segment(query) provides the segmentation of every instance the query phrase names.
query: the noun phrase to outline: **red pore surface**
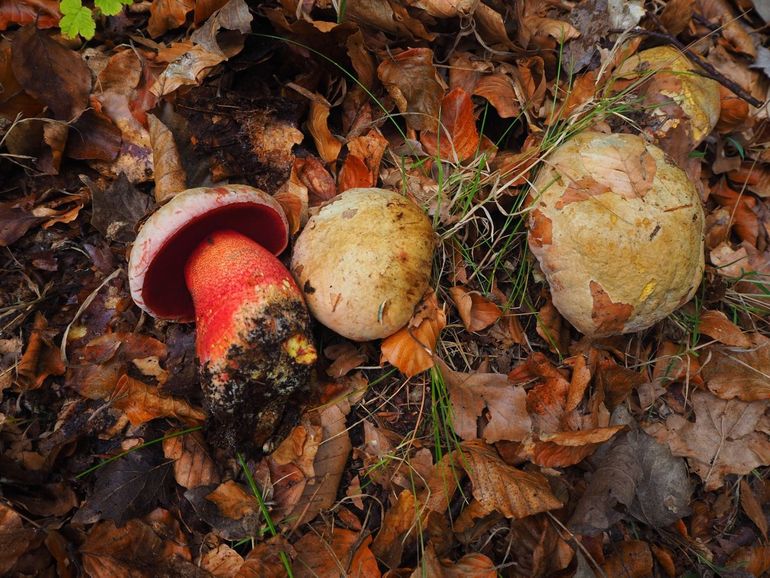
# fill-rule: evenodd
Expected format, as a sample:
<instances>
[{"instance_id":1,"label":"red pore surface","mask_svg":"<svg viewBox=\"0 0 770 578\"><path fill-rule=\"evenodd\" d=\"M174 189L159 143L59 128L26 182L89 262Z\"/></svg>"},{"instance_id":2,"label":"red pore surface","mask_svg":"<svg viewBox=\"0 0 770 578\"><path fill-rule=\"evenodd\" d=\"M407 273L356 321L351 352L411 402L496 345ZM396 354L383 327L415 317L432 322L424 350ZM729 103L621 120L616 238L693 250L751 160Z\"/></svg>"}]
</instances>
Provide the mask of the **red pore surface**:
<instances>
[{"instance_id":1,"label":"red pore surface","mask_svg":"<svg viewBox=\"0 0 770 578\"><path fill-rule=\"evenodd\" d=\"M195 318L193 300L185 283L184 268L190 255L205 237L219 230L237 231L257 244L262 252L277 253L285 249L286 237L286 227L280 216L271 207L252 203L234 203L216 208L193 219L168 238L152 260L145 275L142 294L145 307L157 317L182 321L190 321Z\"/></svg>"},{"instance_id":2,"label":"red pore surface","mask_svg":"<svg viewBox=\"0 0 770 578\"><path fill-rule=\"evenodd\" d=\"M243 324L266 307L290 296L301 299L301 294L289 272L272 253L247 237L235 231L226 230L209 234L191 254L185 269L185 278L195 305L197 331L196 344L197 354L201 363L218 360L234 345L246 346L243 333L251 330Z\"/></svg>"}]
</instances>

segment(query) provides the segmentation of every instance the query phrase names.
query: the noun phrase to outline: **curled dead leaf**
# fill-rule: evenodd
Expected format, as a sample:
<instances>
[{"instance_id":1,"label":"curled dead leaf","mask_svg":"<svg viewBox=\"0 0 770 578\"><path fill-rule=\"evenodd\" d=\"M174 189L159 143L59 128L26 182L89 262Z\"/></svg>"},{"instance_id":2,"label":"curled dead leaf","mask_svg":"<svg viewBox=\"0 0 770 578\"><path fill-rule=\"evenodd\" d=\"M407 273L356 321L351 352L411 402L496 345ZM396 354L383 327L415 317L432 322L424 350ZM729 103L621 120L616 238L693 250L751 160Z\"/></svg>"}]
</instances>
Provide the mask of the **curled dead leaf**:
<instances>
[{"instance_id":1,"label":"curled dead leaf","mask_svg":"<svg viewBox=\"0 0 770 578\"><path fill-rule=\"evenodd\" d=\"M190 425L199 425L205 420L205 412L193 407L185 400L161 394L156 387L147 384L123 374L116 384L112 397L113 406L125 412L128 419L135 426L160 417L174 417Z\"/></svg>"},{"instance_id":2,"label":"curled dead leaf","mask_svg":"<svg viewBox=\"0 0 770 578\"><path fill-rule=\"evenodd\" d=\"M418 305L412 318L406 326L394 334L383 340L381 346L381 362L388 362L395 366L405 375L409 377L416 375L434 366L433 356L440 332L446 325L446 317L443 307L439 307L437 295L430 289L424 296L422 302Z\"/></svg>"},{"instance_id":3,"label":"curled dead leaf","mask_svg":"<svg viewBox=\"0 0 770 578\"><path fill-rule=\"evenodd\" d=\"M187 489L191 489L199 486L220 483L220 478L216 466L209 454L204 438L198 430L187 434L166 438L163 442L163 451L166 458L174 461L174 476L178 484Z\"/></svg>"},{"instance_id":4,"label":"curled dead leaf","mask_svg":"<svg viewBox=\"0 0 770 578\"><path fill-rule=\"evenodd\" d=\"M478 293L461 286L450 287L449 292L457 308L464 325L468 331L477 332L485 329L496 322L503 313L498 306Z\"/></svg>"},{"instance_id":5,"label":"curled dead leaf","mask_svg":"<svg viewBox=\"0 0 770 578\"><path fill-rule=\"evenodd\" d=\"M155 189L154 193L156 202L161 203L178 193L183 191L187 188L186 181L186 174L172 133L155 115L147 115L150 139L153 153L153 158Z\"/></svg>"},{"instance_id":6,"label":"curled dead leaf","mask_svg":"<svg viewBox=\"0 0 770 578\"><path fill-rule=\"evenodd\" d=\"M54 375L62 375L66 372L59 348L52 343L47 329L48 323L41 312L37 312L27 347L17 367L18 380L21 387L25 390L40 388L47 377Z\"/></svg>"},{"instance_id":7,"label":"curled dead leaf","mask_svg":"<svg viewBox=\"0 0 770 578\"><path fill-rule=\"evenodd\" d=\"M455 88L443 97L441 102L438 129L426 128L420 135L421 143L428 154L456 163L466 160L478 152L480 141L473 111L473 105L470 95L461 88Z\"/></svg>"},{"instance_id":8,"label":"curled dead leaf","mask_svg":"<svg viewBox=\"0 0 770 578\"><path fill-rule=\"evenodd\" d=\"M316 99L310 101L310 109L308 119L308 129L313 137L319 154L322 160L327 163L336 162L343 144L330 132L328 125L328 118L330 111L330 106Z\"/></svg>"}]
</instances>

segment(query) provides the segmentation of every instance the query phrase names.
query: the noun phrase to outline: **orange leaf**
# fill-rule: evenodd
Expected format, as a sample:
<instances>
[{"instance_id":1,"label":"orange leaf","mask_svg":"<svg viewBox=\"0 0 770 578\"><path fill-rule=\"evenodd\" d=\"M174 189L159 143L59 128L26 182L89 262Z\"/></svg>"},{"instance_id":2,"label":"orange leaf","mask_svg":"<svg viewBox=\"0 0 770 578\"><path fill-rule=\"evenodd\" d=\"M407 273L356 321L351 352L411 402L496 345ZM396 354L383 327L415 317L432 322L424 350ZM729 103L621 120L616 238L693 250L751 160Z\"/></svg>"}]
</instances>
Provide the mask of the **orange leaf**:
<instances>
[{"instance_id":1,"label":"orange leaf","mask_svg":"<svg viewBox=\"0 0 770 578\"><path fill-rule=\"evenodd\" d=\"M308 191L307 187L301 184L293 182L290 178L279 189L273 197L282 207L289 223L289 231L291 235L296 234L308 219L308 208L309 204Z\"/></svg>"},{"instance_id":2,"label":"orange leaf","mask_svg":"<svg viewBox=\"0 0 770 578\"><path fill-rule=\"evenodd\" d=\"M205 415L201 410L194 408L184 400L160 394L157 387L151 386L124 374L117 382L113 395L113 406L124 411L131 424L136 426L161 417L175 417L187 424L197 425L204 421Z\"/></svg>"},{"instance_id":3,"label":"orange leaf","mask_svg":"<svg viewBox=\"0 0 770 578\"><path fill-rule=\"evenodd\" d=\"M514 87L514 80L509 76L502 73L494 73L494 74L482 76L479 80L472 94L485 98L492 104L501 118L513 118L520 114L520 109Z\"/></svg>"},{"instance_id":4,"label":"orange leaf","mask_svg":"<svg viewBox=\"0 0 770 578\"><path fill-rule=\"evenodd\" d=\"M370 186L374 186L380 171L380 166L383 155L389 144L387 140L377 128L373 128L367 134L351 138L347 143L348 151L352 154L363 160L366 165L373 180Z\"/></svg>"},{"instance_id":5,"label":"orange leaf","mask_svg":"<svg viewBox=\"0 0 770 578\"><path fill-rule=\"evenodd\" d=\"M330 111L329 105L321 103L319 100L311 100L308 121L308 128L314 139L319 155L324 162L329 163L336 161L342 147L342 143L330 132L327 122Z\"/></svg>"},{"instance_id":6,"label":"orange leaf","mask_svg":"<svg viewBox=\"0 0 770 578\"><path fill-rule=\"evenodd\" d=\"M740 481L740 502L742 508L751 521L755 524L762 534L765 539L767 539L768 525L762 506L754 494L745 478Z\"/></svg>"},{"instance_id":7,"label":"orange leaf","mask_svg":"<svg viewBox=\"0 0 770 578\"><path fill-rule=\"evenodd\" d=\"M320 161L314 156L308 156L303 158L296 158L293 165L291 179L297 183L301 184L307 188L310 204L312 206L316 206L332 198L337 194L336 185L332 176L324 167Z\"/></svg>"},{"instance_id":8,"label":"orange leaf","mask_svg":"<svg viewBox=\"0 0 770 578\"><path fill-rule=\"evenodd\" d=\"M186 19L188 13L193 10L195 4L194 0L158 0L150 4L150 17L148 23L147 30L151 37L156 38L167 31L178 27L185 23Z\"/></svg>"},{"instance_id":9,"label":"orange leaf","mask_svg":"<svg viewBox=\"0 0 770 578\"><path fill-rule=\"evenodd\" d=\"M539 439L528 440L523 443L524 456L536 464L545 467L566 467L577 464L597 450L599 446L611 438L626 427L621 425L595 429L554 433L550 434L544 433L539 435Z\"/></svg>"},{"instance_id":10,"label":"orange leaf","mask_svg":"<svg viewBox=\"0 0 770 578\"><path fill-rule=\"evenodd\" d=\"M727 564L728 567L758 577L765 576L767 571L770 570L770 545L758 545L751 547L742 547L735 551L731 556Z\"/></svg>"},{"instance_id":11,"label":"orange leaf","mask_svg":"<svg viewBox=\"0 0 770 578\"><path fill-rule=\"evenodd\" d=\"M400 564L402 555L409 542L414 542L417 538L416 527L416 518L418 510L414 495L406 489L399 494L396 504L386 511L379 531L372 544L372 551L388 568L396 568Z\"/></svg>"},{"instance_id":12,"label":"orange leaf","mask_svg":"<svg viewBox=\"0 0 770 578\"><path fill-rule=\"evenodd\" d=\"M449 292L457 308L465 327L468 331L477 332L482 330L495 323L502 313L498 306L478 293L460 286L450 287Z\"/></svg>"},{"instance_id":13,"label":"orange leaf","mask_svg":"<svg viewBox=\"0 0 770 578\"><path fill-rule=\"evenodd\" d=\"M337 190L340 193L353 188L364 187L372 187L375 183L375 178L371 173L369 169L361 158L353 154L348 154L339 173L338 178Z\"/></svg>"},{"instance_id":14,"label":"orange leaf","mask_svg":"<svg viewBox=\"0 0 770 578\"><path fill-rule=\"evenodd\" d=\"M758 333L753 335L749 342L750 347L745 349L729 348L721 346L709 346L708 351L710 357L701 370L701 374L709 389L719 397L725 399L737 398L746 401L770 400L770 340Z\"/></svg>"},{"instance_id":15,"label":"orange leaf","mask_svg":"<svg viewBox=\"0 0 770 578\"><path fill-rule=\"evenodd\" d=\"M5 574L15 565L17 560L26 552L33 538L35 533L32 529L24 528L22 518L15 510L0 502L0 573Z\"/></svg>"},{"instance_id":16,"label":"orange leaf","mask_svg":"<svg viewBox=\"0 0 770 578\"><path fill-rule=\"evenodd\" d=\"M615 578L646 578L653 575L653 559L648 543L635 540L626 540L621 542L616 543L617 549L607 560L602 566L605 575Z\"/></svg>"},{"instance_id":17,"label":"orange leaf","mask_svg":"<svg viewBox=\"0 0 770 578\"><path fill-rule=\"evenodd\" d=\"M440 309L436 295L433 291L429 290L424 296L407 326L385 339L381 345L381 362L389 362L400 370L405 376L411 377L434 366L433 356L439 334L446 324L446 316L442 306Z\"/></svg>"},{"instance_id":18,"label":"orange leaf","mask_svg":"<svg viewBox=\"0 0 770 578\"><path fill-rule=\"evenodd\" d=\"M310 532L301 537L294 545L297 555L293 566L296 578L336 578L340 576L349 576L353 578L362 578L366 577L379 578L381 574L373 554L369 547L372 540L371 536L361 539L360 534L340 527L336 527L330 530L325 528L321 533L315 532Z\"/></svg>"},{"instance_id":19,"label":"orange leaf","mask_svg":"<svg viewBox=\"0 0 770 578\"><path fill-rule=\"evenodd\" d=\"M62 375L65 371L65 367L62 361L59 349L55 347L47 333L47 322L43 314L37 311L28 345L17 367L18 381L24 390L37 389L42 386L46 378L52 375Z\"/></svg>"},{"instance_id":20,"label":"orange leaf","mask_svg":"<svg viewBox=\"0 0 770 578\"><path fill-rule=\"evenodd\" d=\"M243 558L234 550L225 544L222 544L210 550L203 555L198 562L201 568L208 572L216 578L227 578L237 575L244 562Z\"/></svg>"},{"instance_id":21,"label":"orange leaf","mask_svg":"<svg viewBox=\"0 0 770 578\"><path fill-rule=\"evenodd\" d=\"M473 495L486 513L498 512L508 518L520 519L541 512L560 508L562 504L552 493L546 478L539 474L521 471L504 463L493 449L481 441L464 442L462 446L465 459L462 463L473 485Z\"/></svg>"},{"instance_id":22,"label":"orange leaf","mask_svg":"<svg viewBox=\"0 0 770 578\"><path fill-rule=\"evenodd\" d=\"M246 491L239 484L232 480L229 480L221 484L211 492L205 496L206 500L216 505L221 515L232 519L239 520L258 511L259 506L255 497Z\"/></svg>"},{"instance_id":23,"label":"orange leaf","mask_svg":"<svg viewBox=\"0 0 770 578\"><path fill-rule=\"evenodd\" d=\"M473 111L473 105L470 95L461 88L455 88L442 99L440 122L440 136L431 131L423 131L420 138L423 145L428 154L453 162L460 162L472 156L477 152L480 142Z\"/></svg>"},{"instance_id":24,"label":"orange leaf","mask_svg":"<svg viewBox=\"0 0 770 578\"><path fill-rule=\"evenodd\" d=\"M220 480L216 465L210 456L203 436L198 430L187 434L168 438L163 440L163 450L166 458L174 461L174 475L178 484L188 490L202 485L218 484Z\"/></svg>"},{"instance_id":25,"label":"orange leaf","mask_svg":"<svg viewBox=\"0 0 770 578\"><path fill-rule=\"evenodd\" d=\"M701 313L698 326L698 330L702 333L724 344L736 347L742 347L746 348L751 346L751 339L740 328L730 321L724 313L714 310L709 310Z\"/></svg>"}]
</instances>

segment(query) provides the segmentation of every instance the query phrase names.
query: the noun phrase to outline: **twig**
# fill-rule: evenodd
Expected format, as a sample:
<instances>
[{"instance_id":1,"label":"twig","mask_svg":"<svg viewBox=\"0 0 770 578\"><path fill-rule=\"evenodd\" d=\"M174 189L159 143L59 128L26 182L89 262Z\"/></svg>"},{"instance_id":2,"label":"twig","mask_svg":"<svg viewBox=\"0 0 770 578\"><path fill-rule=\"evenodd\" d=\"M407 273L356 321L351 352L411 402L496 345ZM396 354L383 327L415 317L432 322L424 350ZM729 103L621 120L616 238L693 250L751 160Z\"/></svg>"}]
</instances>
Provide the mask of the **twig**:
<instances>
[{"instance_id":1,"label":"twig","mask_svg":"<svg viewBox=\"0 0 770 578\"><path fill-rule=\"evenodd\" d=\"M670 34L638 28L630 32L633 34L643 35L659 39L664 41L674 46L696 63L705 73L704 75L716 81L756 108L762 108L765 103L754 97L736 83L722 74L709 63L688 48L677 39Z\"/></svg>"}]
</instances>

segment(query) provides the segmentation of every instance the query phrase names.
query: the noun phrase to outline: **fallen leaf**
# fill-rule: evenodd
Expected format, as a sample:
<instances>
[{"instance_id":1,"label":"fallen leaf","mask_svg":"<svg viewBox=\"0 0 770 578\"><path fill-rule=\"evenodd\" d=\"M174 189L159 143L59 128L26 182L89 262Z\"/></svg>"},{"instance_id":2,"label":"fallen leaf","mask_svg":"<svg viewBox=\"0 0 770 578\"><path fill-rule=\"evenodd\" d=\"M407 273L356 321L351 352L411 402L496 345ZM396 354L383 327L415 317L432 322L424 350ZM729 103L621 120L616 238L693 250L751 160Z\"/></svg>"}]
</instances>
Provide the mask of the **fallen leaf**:
<instances>
[{"instance_id":1,"label":"fallen leaf","mask_svg":"<svg viewBox=\"0 0 770 578\"><path fill-rule=\"evenodd\" d=\"M619 506L624 506L628 513L655 528L666 527L690 513L689 504L692 490L684 460L673 457L667 447L660 444L642 431L632 431L619 435L603 453L584 493L578 501L569 523L574 531L582 534L595 535L606 530L626 516Z\"/></svg>"},{"instance_id":2,"label":"fallen leaf","mask_svg":"<svg viewBox=\"0 0 770 578\"><path fill-rule=\"evenodd\" d=\"M328 118L330 111L330 106L318 100L311 100L308 116L308 129L314 139L318 153L322 160L327 163L331 163L336 161L342 148L342 144L330 131L328 125Z\"/></svg>"},{"instance_id":3,"label":"fallen leaf","mask_svg":"<svg viewBox=\"0 0 770 578\"><path fill-rule=\"evenodd\" d=\"M371 550L378 559L389 568L396 568L400 565L403 553L406 548L417 540L418 529L417 514L418 510L415 496L408 490L404 490L399 494L397 502L386 510L378 533L371 546Z\"/></svg>"},{"instance_id":4,"label":"fallen leaf","mask_svg":"<svg viewBox=\"0 0 770 578\"><path fill-rule=\"evenodd\" d=\"M522 471L504 463L493 449L481 442L472 441L462 443L464 459L462 463L473 485L473 494L485 513L498 512L508 518L519 519L541 512L560 508L562 504L552 493L545 477L539 474Z\"/></svg>"},{"instance_id":5,"label":"fallen leaf","mask_svg":"<svg viewBox=\"0 0 770 578\"><path fill-rule=\"evenodd\" d=\"M517 564L512 576L516 578L524 578L552 576L568 567L574 556L573 550L560 536L553 523L546 515L539 514L518 520L511 521L511 554L517 559Z\"/></svg>"},{"instance_id":6,"label":"fallen leaf","mask_svg":"<svg viewBox=\"0 0 770 578\"><path fill-rule=\"evenodd\" d=\"M27 93L51 109L58 120L71 121L80 115L88 105L91 88L91 75L87 65L78 53L65 47L54 40L47 34L38 30L34 25L28 25L17 31L13 39L12 66L14 76Z\"/></svg>"},{"instance_id":7,"label":"fallen leaf","mask_svg":"<svg viewBox=\"0 0 770 578\"><path fill-rule=\"evenodd\" d=\"M490 444L500 440L517 441L523 440L531 431L532 423L526 409L526 393L522 387L512 385L504 374L488 373L464 373L452 371L446 364L439 360L438 365L447 387L452 405L452 427L462 439L470 440L478 438L478 419L486 409L489 413L489 419L483 431L483 439Z\"/></svg>"},{"instance_id":8,"label":"fallen leaf","mask_svg":"<svg viewBox=\"0 0 770 578\"><path fill-rule=\"evenodd\" d=\"M150 16L147 27L147 30L151 37L156 38L162 35L169 30L176 28L185 23L188 13L194 9L195 5L195 0L158 0L150 5Z\"/></svg>"},{"instance_id":9,"label":"fallen leaf","mask_svg":"<svg viewBox=\"0 0 770 578\"><path fill-rule=\"evenodd\" d=\"M34 530L24 527L21 516L11 508L0 501L0 571L4 574L12 569L18 560L28 549L35 533Z\"/></svg>"},{"instance_id":10,"label":"fallen leaf","mask_svg":"<svg viewBox=\"0 0 770 578\"><path fill-rule=\"evenodd\" d=\"M348 154L338 174L338 184L337 188L339 193L353 188L366 187L371 187L375 184L375 179L362 159L354 154Z\"/></svg>"},{"instance_id":11,"label":"fallen leaf","mask_svg":"<svg viewBox=\"0 0 770 578\"><path fill-rule=\"evenodd\" d=\"M760 531L765 539L767 539L768 523L761 505L745 478L740 481L740 503L744 512Z\"/></svg>"},{"instance_id":12,"label":"fallen leaf","mask_svg":"<svg viewBox=\"0 0 770 578\"><path fill-rule=\"evenodd\" d=\"M723 399L730 399L737 398L743 401L751 402L770 399L770 340L760 334L756 333L749 336L750 347L727 347L715 345L708 347L709 358L704 356L704 364L701 370L701 374L708 387L714 394Z\"/></svg>"},{"instance_id":13,"label":"fallen leaf","mask_svg":"<svg viewBox=\"0 0 770 578\"><path fill-rule=\"evenodd\" d=\"M612 426L578 431L568 431L552 433L541 433L537 435L532 435L521 444L520 455L538 465L545 467L567 467L579 463L594 452L602 444L610 439L621 430L624 426Z\"/></svg>"},{"instance_id":14,"label":"fallen leaf","mask_svg":"<svg viewBox=\"0 0 770 578\"><path fill-rule=\"evenodd\" d=\"M222 538L228 540L238 540L256 535L259 530L262 518L256 498L233 480L229 480L217 486L201 486L185 491L184 496L192 506L199 518L211 526L213 532Z\"/></svg>"},{"instance_id":15,"label":"fallen leaf","mask_svg":"<svg viewBox=\"0 0 770 578\"><path fill-rule=\"evenodd\" d=\"M734 569L739 572L747 573L754 576L759 577L764 576L770 568L770 545L757 545L754 546L738 548L730 557L726 565L730 569Z\"/></svg>"},{"instance_id":16,"label":"fallen leaf","mask_svg":"<svg viewBox=\"0 0 770 578\"><path fill-rule=\"evenodd\" d=\"M466 330L473 332L477 332L485 329L496 322L503 313L498 306L478 293L461 286L449 287L449 292L457 308Z\"/></svg>"},{"instance_id":17,"label":"fallen leaf","mask_svg":"<svg viewBox=\"0 0 770 578\"><path fill-rule=\"evenodd\" d=\"M326 374L333 378L338 378L348 374L352 370L361 365L366 361L367 357L363 350L349 342L329 346L324 349L324 356L334 361L326 370Z\"/></svg>"},{"instance_id":18,"label":"fallen leaf","mask_svg":"<svg viewBox=\"0 0 770 578\"><path fill-rule=\"evenodd\" d=\"M381 574L376 561L370 547L372 540L371 536L361 537L358 533L342 528L336 527L331 530L331 535L309 532L300 538L294 545L298 555L294 561L294 570L296 578L336 578L343 576L354 578L379 578Z\"/></svg>"},{"instance_id":19,"label":"fallen leaf","mask_svg":"<svg viewBox=\"0 0 770 578\"><path fill-rule=\"evenodd\" d=\"M174 477L177 483L186 489L191 489L203 485L218 484L220 480L216 465L210 456L203 435L198 431L164 439L163 444L163 451L166 458L173 461Z\"/></svg>"},{"instance_id":20,"label":"fallen leaf","mask_svg":"<svg viewBox=\"0 0 770 578\"><path fill-rule=\"evenodd\" d=\"M97 470L93 492L73 517L75 523L89 524L102 520L111 520L121 526L132 518L144 515L156 507L157 502L165 499L172 484L171 464L166 461L158 446L148 446L131 452Z\"/></svg>"},{"instance_id":21,"label":"fallen leaf","mask_svg":"<svg viewBox=\"0 0 770 578\"><path fill-rule=\"evenodd\" d=\"M311 206L316 206L332 198L337 195L337 188L334 179L319 160L313 156L309 156L302 158L296 158L292 168L292 180L294 180L307 188Z\"/></svg>"},{"instance_id":22,"label":"fallen leaf","mask_svg":"<svg viewBox=\"0 0 770 578\"><path fill-rule=\"evenodd\" d=\"M308 189L304 185L293 182L291 179L286 181L275 194L273 198L280 203L289 222L289 231L291 235L295 235L306 224L308 217L309 202Z\"/></svg>"},{"instance_id":23,"label":"fallen leaf","mask_svg":"<svg viewBox=\"0 0 770 578\"><path fill-rule=\"evenodd\" d=\"M202 423L206 417L204 412L192 406L185 400L161 394L157 387L149 385L123 374L116 384L112 397L112 403L114 407L123 411L134 426L139 425L160 417L175 417L187 424L194 425Z\"/></svg>"},{"instance_id":24,"label":"fallen leaf","mask_svg":"<svg viewBox=\"0 0 770 578\"><path fill-rule=\"evenodd\" d=\"M694 423L677 414L669 416L664 424L660 423L648 425L644 430L662 443L667 443L673 455L687 457L690 467L703 479L707 492L721 487L727 474L746 475L756 468L770 463L770 442L766 435L755 430L765 410L765 402L746 403L735 399L725 401L703 391L696 391L691 395L695 416Z\"/></svg>"},{"instance_id":25,"label":"fallen leaf","mask_svg":"<svg viewBox=\"0 0 770 578\"><path fill-rule=\"evenodd\" d=\"M187 189L186 180L186 174L172 133L155 115L147 115L150 139L153 155L154 179L155 183L154 196L157 203L162 203L178 193Z\"/></svg>"},{"instance_id":26,"label":"fallen leaf","mask_svg":"<svg viewBox=\"0 0 770 578\"><path fill-rule=\"evenodd\" d=\"M645 542L634 540L626 540L615 543L617 548L608 558L606 562L602 564L601 568L605 575L620 578L646 578L653 575L653 560L651 551L649 545Z\"/></svg>"},{"instance_id":27,"label":"fallen leaf","mask_svg":"<svg viewBox=\"0 0 770 578\"><path fill-rule=\"evenodd\" d=\"M382 158L389 145L388 141L377 128L372 128L366 134L350 138L347 143L347 147L349 152L363 161L368 169L370 176L371 186L375 185L379 175Z\"/></svg>"},{"instance_id":28,"label":"fallen leaf","mask_svg":"<svg viewBox=\"0 0 770 578\"><path fill-rule=\"evenodd\" d=\"M410 38L414 37L432 41L434 35L426 30L422 22L411 15L405 6L383 0L353 0L346 4L345 17L353 22L371 27L375 30L380 30L396 36Z\"/></svg>"},{"instance_id":29,"label":"fallen leaf","mask_svg":"<svg viewBox=\"0 0 770 578\"><path fill-rule=\"evenodd\" d=\"M507 74L501 73L494 73L481 76L472 93L473 95L482 97L489 101L495 109L498 115L502 118L516 118L521 112L515 90L515 83L512 77Z\"/></svg>"},{"instance_id":30,"label":"fallen leaf","mask_svg":"<svg viewBox=\"0 0 770 578\"><path fill-rule=\"evenodd\" d=\"M698 331L726 345L747 348L751 346L751 339L739 327L729 320L723 312L714 310L708 310L701 313L698 322Z\"/></svg>"},{"instance_id":31,"label":"fallen leaf","mask_svg":"<svg viewBox=\"0 0 770 578\"><path fill-rule=\"evenodd\" d=\"M407 325L392 335L383 340L381 344L381 362L388 362L398 368L405 376L410 377L418 374L434 366L434 354L439 335L442 330L446 325L446 317L443 307L439 307L436 295L432 290L428 290L424 296L422 302L416 307L415 312Z\"/></svg>"},{"instance_id":32,"label":"fallen leaf","mask_svg":"<svg viewBox=\"0 0 770 578\"><path fill-rule=\"evenodd\" d=\"M54 346L51 339L50 333L47 329L48 323L42 313L38 311L35 316L32 332L29 339L27 347L17 367L18 381L23 390L39 389L48 377L54 375L62 375L66 372L59 348Z\"/></svg>"},{"instance_id":33,"label":"fallen leaf","mask_svg":"<svg viewBox=\"0 0 770 578\"><path fill-rule=\"evenodd\" d=\"M44 29L57 26L61 17L59 9L59 2L55 0L2 0L0 3L0 30L6 30L11 25L18 25L23 26L29 24L34 24L39 28Z\"/></svg>"},{"instance_id":34,"label":"fallen leaf","mask_svg":"<svg viewBox=\"0 0 770 578\"><path fill-rule=\"evenodd\" d=\"M216 547L209 550L198 560L200 567L216 578L229 578L239 575L239 571L244 563L244 559L234 550L225 544L221 544Z\"/></svg>"},{"instance_id":35,"label":"fallen leaf","mask_svg":"<svg viewBox=\"0 0 770 578\"><path fill-rule=\"evenodd\" d=\"M290 560L296 558L296 553L293 547L287 542L285 538L279 535L271 538L264 542L257 544L249 553L235 576L239 578L282 578L286 577L286 571L281 553L285 554Z\"/></svg>"},{"instance_id":36,"label":"fallen leaf","mask_svg":"<svg viewBox=\"0 0 770 578\"><path fill-rule=\"evenodd\" d=\"M660 21L667 31L673 36L677 36L685 30L693 16L695 0L670 0L665 6L660 15Z\"/></svg>"},{"instance_id":37,"label":"fallen leaf","mask_svg":"<svg viewBox=\"0 0 770 578\"><path fill-rule=\"evenodd\" d=\"M132 519L119 526L111 521L100 522L91 528L79 550L82 556L84 572L89 576L95 578L128 578L163 575L196 575L198 570L191 560L190 552L184 535L180 530L178 522L164 510L159 509L149 515L145 520Z\"/></svg>"},{"instance_id":38,"label":"fallen leaf","mask_svg":"<svg viewBox=\"0 0 770 578\"><path fill-rule=\"evenodd\" d=\"M473 105L470 95L461 88L455 88L443 97L441 102L438 126L438 131L426 126L420 136L420 140L425 150L429 154L451 162L461 162L475 155L478 151L480 140L473 111Z\"/></svg>"},{"instance_id":39,"label":"fallen leaf","mask_svg":"<svg viewBox=\"0 0 770 578\"><path fill-rule=\"evenodd\" d=\"M441 102L444 92L444 87L433 64L433 51L428 48L413 48L403 51L382 62L378 67L377 72L379 78L403 115L408 127L417 130L436 130L440 116Z\"/></svg>"},{"instance_id":40,"label":"fallen leaf","mask_svg":"<svg viewBox=\"0 0 770 578\"><path fill-rule=\"evenodd\" d=\"M420 578L427 576L438 578L496 578L498 574L495 564L486 556L480 553L467 554L456 562L446 559L439 559L432 543L428 543L423 557L415 570L411 573L410 578Z\"/></svg>"}]
</instances>

